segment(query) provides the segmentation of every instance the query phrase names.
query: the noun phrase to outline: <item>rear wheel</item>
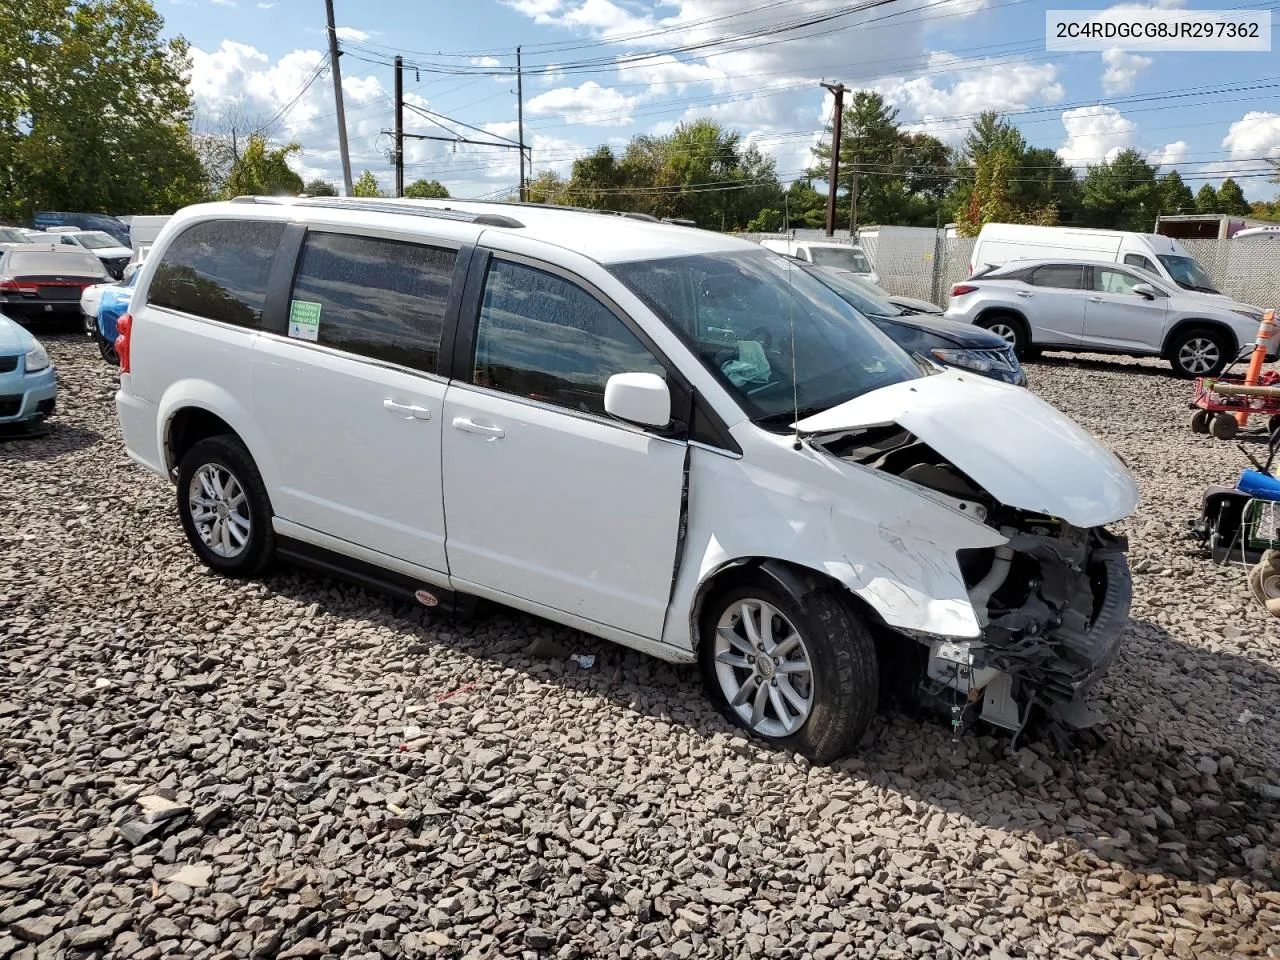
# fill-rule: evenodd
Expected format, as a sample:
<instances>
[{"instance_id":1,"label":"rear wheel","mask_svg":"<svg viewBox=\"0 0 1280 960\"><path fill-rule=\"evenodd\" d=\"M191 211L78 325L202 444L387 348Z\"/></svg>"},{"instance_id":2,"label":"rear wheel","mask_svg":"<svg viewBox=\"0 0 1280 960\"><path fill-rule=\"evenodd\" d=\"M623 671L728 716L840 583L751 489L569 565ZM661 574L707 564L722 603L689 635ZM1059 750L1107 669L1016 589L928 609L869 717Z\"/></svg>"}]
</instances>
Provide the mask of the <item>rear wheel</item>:
<instances>
[{"instance_id":1,"label":"rear wheel","mask_svg":"<svg viewBox=\"0 0 1280 960\"><path fill-rule=\"evenodd\" d=\"M1019 359L1027 359L1031 348L1031 342L1024 323L1017 317L1007 314L994 314L985 316L977 321L977 326L984 328L1005 340L1014 350Z\"/></svg>"},{"instance_id":2,"label":"rear wheel","mask_svg":"<svg viewBox=\"0 0 1280 960\"><path fill-rule=\"evenodd\" d=\"M1198 434L1208 434L1213 414L1209 411L1201 409L1195 412L1192 416L1190 423L1191 432Z\"/></svg>"},{"instance_id":3,"label":"rear wheel","mask_svg":"<svg viewBox=\"0 0 1280 960\"><path fill-rule=\"evenodd\" d=\"M1213 418L1209 429L1212 436L1221 440L1232 440L1238 433L1238 424L1234 415L1229 413L1219 413Z\"/></svg>"},{"instance_id":4,"label":"rear wheel","mask_svg":"<svg viewBox=\"0 0 1280 960\"><path fill-rule=\"evenodd\" d=\"M1218 375L1232 361L1231 347L1227 337L1221 332L1206 328L1194 328L1178 333L1169 346L1168 358L1176 375L1184 378L1211 377Z\"/></svg>"},{"instance_id":5,"label":"rear wheel","mask_svg":"<svg viewBox=\"0 0 1280 960\"><path fill-rule=\"evenodd\" d=\"M93 332L93 336L96 342L101 356L104 361L114 366L119 366L119 358L113 342L104 337L95 327Z\"/></svg>"},{"instance_id":6,"label":"rear wheel","mask_svg":"<svg viewBox=\"0 0 1280 960\"><path fill-rule=\"evenodd\" d=\"M178 510L184 530L195 552L207 566L228 576L253 577L265 570L274 553L275 544L270 503L258 470L248 451L235 436L219 435L198 441L187 452L180 463L177 487Z\"/></svg>"},{"instance_id":7,"label":"rear wheel","mask_svg":"<svg viewBox=\"0 0 1280 960\"><path fill-rule=\"evenodd\" d=\"M704 607L700 663L704 684L711 699L730 721L768 741L822 763L837 758L855 747L874 714L878 693L878 668L872 638L848 604L835 590L819 590L807 595L803 606L768 577L760 574L715 594Z\"/></svg>"}]
</instances>

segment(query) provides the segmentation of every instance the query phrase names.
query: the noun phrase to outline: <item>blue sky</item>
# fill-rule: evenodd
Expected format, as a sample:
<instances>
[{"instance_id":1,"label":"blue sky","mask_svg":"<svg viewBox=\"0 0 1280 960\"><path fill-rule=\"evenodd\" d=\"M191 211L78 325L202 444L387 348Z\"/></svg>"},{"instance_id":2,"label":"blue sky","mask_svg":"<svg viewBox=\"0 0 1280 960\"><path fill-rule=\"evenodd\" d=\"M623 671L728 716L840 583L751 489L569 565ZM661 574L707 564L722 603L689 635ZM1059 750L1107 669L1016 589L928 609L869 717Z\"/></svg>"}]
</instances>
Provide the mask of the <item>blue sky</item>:
<instances>
[{"instance_id":1,"label":"blue sky","mask_svg":"<svg viewBox=\"0 0 1280 960\"><path fill-rule=\"evenodd\" d=\"M525 138L532 146L534 172L551 167L566 173L572 159L604 143L622 145L633 133L665 132L682 120L709 115L776 156L779 175L787 181L803 170L830 114L829 98L817 84L824 79L881 90L909 124L956 143L980 109L1003 110L1034 145L1052 148L1081 168L1131 146L1181 173L1193 188L1233 173L1250 199L1274 197L1263 158L1280 155L1280 68L1269 53L1145 52L1045 52L1045 10L1103 5L1043 0L889 0L876 5L840 0L474 0L470 2L335 0L354 169L369 168L388 185L393 78L389 60L399 51L411 66L405 85L409 102L508 138L516 137L515 79L509 71L517 43L525 47ZM272 135L301 143L300 173L339 178L331 78L318 72L326 51L322 0L156 0L170 33L183 34L192 46L198 132L219 133L231 125L271 121ZM515 152L421 141L407 145L407 177L439 178L458 196L498 195L516 183ZM1242 2L1158 2L1127 7L1245 8ZM443 133L409 112L406 130ZM825 23L793 26L823 16Z\"/></svg>"}]
</instances>

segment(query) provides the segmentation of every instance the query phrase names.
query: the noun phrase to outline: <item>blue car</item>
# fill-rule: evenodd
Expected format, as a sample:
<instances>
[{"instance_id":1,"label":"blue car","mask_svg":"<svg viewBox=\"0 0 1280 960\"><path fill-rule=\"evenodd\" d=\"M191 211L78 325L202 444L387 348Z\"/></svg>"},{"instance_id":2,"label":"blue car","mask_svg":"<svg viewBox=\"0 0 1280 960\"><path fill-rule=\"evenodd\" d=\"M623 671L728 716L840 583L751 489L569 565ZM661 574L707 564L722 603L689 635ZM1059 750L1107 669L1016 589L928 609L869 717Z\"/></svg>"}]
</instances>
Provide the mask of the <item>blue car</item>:
<instances>
[{"instance_id":1,"label":"blue car","mask_svg":"<svg viewBox=\"0 0 1280 960\"><path fill-rule=\"evenodd\" d=\"M0 434L37 429L55 409L57 387L55 370L45 349L25 328L0 313Z\"/></svg>"},{"instance_id":2,"label":"blue car","mask_svg":"<svg viewBox=\"0 0 1280 960\"><path fill-rule=\"evenodd\" d=\"M117 333L117 322L128 310L137 276L136 272L127 282L120 284L106 285L101 290L96 323L95 338L102 358L112 365L118 365L119 361L114 346Z\"/></svg>"}]
</instances>

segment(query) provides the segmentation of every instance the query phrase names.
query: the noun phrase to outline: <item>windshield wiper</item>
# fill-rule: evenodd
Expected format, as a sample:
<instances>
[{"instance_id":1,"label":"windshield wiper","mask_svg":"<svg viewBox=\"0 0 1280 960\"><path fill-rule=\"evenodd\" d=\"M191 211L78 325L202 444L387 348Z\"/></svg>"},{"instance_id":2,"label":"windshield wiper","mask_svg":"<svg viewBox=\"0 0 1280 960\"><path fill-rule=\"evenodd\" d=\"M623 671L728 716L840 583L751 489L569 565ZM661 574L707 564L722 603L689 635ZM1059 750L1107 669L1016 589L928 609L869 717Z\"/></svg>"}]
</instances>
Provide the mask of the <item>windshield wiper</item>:
<instances>
[{"instance_id":1,"label":"windshield wiper","mask_svg":"<svg viewBox=\"0 0 1280 960\"><path fill-rule=\"evenodd\" d=\"M755 419L757 425L768 427L790 427L794 423L822 412L829 408L824 406L801 407L798 411L788 410Z\"/></svg>"}]
</instances>

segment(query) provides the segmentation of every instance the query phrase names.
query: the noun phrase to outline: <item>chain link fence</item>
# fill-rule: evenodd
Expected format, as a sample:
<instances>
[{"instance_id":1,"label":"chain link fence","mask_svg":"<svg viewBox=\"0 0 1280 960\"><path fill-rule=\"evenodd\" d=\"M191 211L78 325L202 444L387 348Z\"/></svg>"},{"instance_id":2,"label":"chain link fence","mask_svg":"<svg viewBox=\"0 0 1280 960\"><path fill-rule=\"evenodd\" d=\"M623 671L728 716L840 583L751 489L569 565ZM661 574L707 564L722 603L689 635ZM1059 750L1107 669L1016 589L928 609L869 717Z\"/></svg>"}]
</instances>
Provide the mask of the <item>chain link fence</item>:
<instances>
[{"instance_id":1,"label":"chain link fence","mask_svg":"<svg viewBox=\"0 0 1280 960\"><path fill-rule=\"evenodd\" d=\"M925 228L872 228L860 234L858 242L874 266L881 287L892 294L917 298L946 307L952 286L971 275L970 261L976 240L946 235L948 231ZM1238 240L1181 240L1182 245L1209 273L1216 288L1237 301L1265 308L1280 307L1280 240L1250 239ZM848 233L829 238L820 230L797 230L795 238L850 243ZM783 235L747 234L748 239L756 240Z\"/></svg>"}]
</instances>

